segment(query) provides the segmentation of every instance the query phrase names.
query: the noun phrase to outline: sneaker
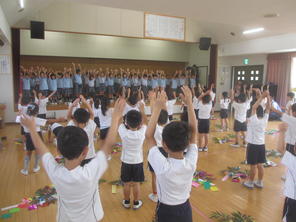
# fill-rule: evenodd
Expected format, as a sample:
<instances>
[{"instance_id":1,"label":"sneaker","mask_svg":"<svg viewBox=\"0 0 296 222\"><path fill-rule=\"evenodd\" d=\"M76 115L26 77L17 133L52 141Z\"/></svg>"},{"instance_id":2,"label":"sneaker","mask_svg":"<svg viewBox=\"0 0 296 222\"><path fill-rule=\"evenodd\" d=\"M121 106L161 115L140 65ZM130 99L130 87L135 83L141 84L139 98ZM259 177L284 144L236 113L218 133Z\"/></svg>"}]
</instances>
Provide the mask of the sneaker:
<instances>
[{"instance_id":1,"label":"sneaker","mask_svg":"<svg viewBox=\"0 0 296 222\"><path fill-rule=\"evenodd\" d=\"M248 188L251 189L255 188L254 187L254 183L249 181L245 181L244 183L243 181L243 185Z\"/></svg>"},{"instance_id":2,"label":"sneaker","mask_svg":"<svg viewBox=\"0 0 296 222\"><path fill-rule=\"evenodd\" d=\"M28 170L22 169L20 172L24 175L26 175L27 177L28 173Z\"/></svg>"},{"instance_id":3,"label":"sneaker","mask_svg":"<svg viewBox=\"0 0 296 222\"><path fill-rule=\"evenodd\" d=\"M112 158L111 154L109 154L107 158L107 159L109 162Z\"/></svg>"},{"instance_id":4,"label":"sneaker","mask_svg":"<svg viewBox=\"0 0 296 222\"><path fill-rule=\"evenodd\" d=\"M122 203L123 207L127 209L130 209L131 207L130 200L123 200Z\"/></svg>"},{"instance_id":5,"label":"sneaker","mask_svg":"<svg viewBox=\"0 0 296 222\"><path fill-rule=\"evenodd\" d=\"M204 147L203 150L204 152L208 152L208 147Z\"/></svg>"},{"instance_id":6,"label":"sneaker","mask_svg":"<svg viewBox=\"0 0 296 222\"><path fill-rule=\"evenodd\" d=\"M32 172L36 173L40 170L40 166L38 166L32 170L34 171Z\"/></svg>"},{"instance_id":7,"label":"sneaker","mask_svg":"<svg viewBox=\"0 0 296 222\"><path fill-rule=\"evenodd\" d=\"M203 148L201 147L199 147L198 150L199 152L203 152Z\"/></svg>"},{"instance_id":8,"label":"sneaker","mask_svg":"<svg viewBox=\"0 0 296 222\"><path fill-rule=\"evenodd\" d=\"M157 203L158 202L158 198L157 194L150 193L148 196L150 200Z\"/></svg>"},{"instance_id":9,"label":"sneaker","mask_svg":"<svg viewBox=\"0 0 296 222\"><path fill-rule=\"evenodd\" d=\"M246 143L242 145L244 146L243 147L247 148L247 143Z\"/></svg>"},{"instance_id":10,"label":"sneaker","mask_svg":"<svg viewBox=\"0 0 296 222\"><path fill-rule=\"evenodd\" d=\"M238 144L231 144L230 146L234 147L235 148L239 148L241 146Z\"/></svg>"},{"instance_id":11,"label":"sneaker","mask_svg":"<svg viewBox=\"0 0 296 222\"><path fill-rule=\"evenodd\" d=\"M142 208L141 207L143 204L144 203L140 200L136 201L134 201L133 208L135 210L140 209L138 208Z\"/></svg>"},{"instance_id":12,"label":"sneaker","mask_svg":"<svg viewBox=\"0 0 296 222\"><path fill-rule=\"evenodd\" d=\"M259 181L255 181L254 184L257 188L263 188L263 182L258 180Z\"/></svg>"}]
</instances>

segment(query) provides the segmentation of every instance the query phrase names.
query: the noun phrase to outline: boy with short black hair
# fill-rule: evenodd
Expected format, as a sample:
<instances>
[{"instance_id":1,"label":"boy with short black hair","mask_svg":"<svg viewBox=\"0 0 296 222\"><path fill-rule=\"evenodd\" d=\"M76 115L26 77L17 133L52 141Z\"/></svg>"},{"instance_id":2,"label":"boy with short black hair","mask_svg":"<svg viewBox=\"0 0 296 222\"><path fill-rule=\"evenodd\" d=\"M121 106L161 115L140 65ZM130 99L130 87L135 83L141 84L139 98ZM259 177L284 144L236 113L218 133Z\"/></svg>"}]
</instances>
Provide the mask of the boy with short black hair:
<instances>
[{"instance_id":1,"label":"boy with short black hair","mask_svg":"<svg viewBox=\"0 0 296 222\"><path fill-rule=\"evenodd\" d=\"M246 155L247 162L250 166L250 174L248 180L243 183L244 186L248 188L253 189L254 185L259 188L263 188L263 182L264 170L263 165L266 161L265 148L265 131L268 123L269 115L271 104L270 96L268 91L265 91L256 102L252 107L251 115L248 121L246 141L248 142L247 150ZM267 97L266 109L264 110L261 104L265 99ZM254 181L256 174L256 170L258 170L258 180Z\"/></svg>"},{"instance_id":2,"label":"boy with short black hair","mask_svg":"<svg viewBox=\"0 0 296 222\"><path fill-rule=\"evenodd\" d=\"M144 182L143 157L143 145L145 137L146 128L147 128L146 122L147 122L145 113L144 112L144 105L145 104L141 103L140 108L140 112L135 110L130 110L126 115L125 119L125 123L120 125L118 131L122 141L122 148L121 159L122 163L121 170L121 180L124 184L124 198L122 202L123 207L127 208L128 210L131 206L130 200L131 190L133 190L133 209L135 210L140 208L143 204L140 198L140 182Z\"/></svg>"},{"instance_id":3,"label":"boy with short black hair","mask_svg":"<svg viewBox=\"0 0 296 222\"><path fill-rule=\"evenodd\" d=\"M192 222L192 212L189 200L191 190L192 180L196 167L198 155L196 142L197 128L197 123L192 102L192 97L190 89L185 85L182 89L183 93L181 96L187 107L189 122L189 126L186 122L176 121L171 122L164 127L162 135L162 144L164 149L168 154L168 158L164 157L159 150L155 140L154 135L159 114L165 106L166 100L166 96L164 92L159 93L154 104L152 115L150 119L146 133L146 139L149 150L148 159L155 172L157 180L158 204L156 208L156 218L158 222ZM188 149L186 154L184 156L184 149Z\"/></svg>"},{"instance_id":4,"label":"boy with short black hair","mask_svg":"<svg viewBox=\"0 0 296 222\"><path fill-rule=\"evenodd\" d=\"M97 222L103 218L103 211L100 199L98 185L99 180L106 170L108 166L107 156L111 153L112 147L116 140L118 126L125 104L125 99L118 99L115 104L111 126L105 143L97 153L91 162L83 166L80 165L87 155L88 151L88 137L83 129L73 126L64 127L58 136L58 149L65 159L65 163L62 165L57 163L55 159L41 139L36 131L36 126L34 120L28 117L22 118L22 124L28 128L31 134L33 142L36 148L37 153L42 156L43 165L51 181L54 185L57 191L58 199L58 207L57 221L60 222L68 221L77 222L85 221L90 222Z\"/></svg>"}]
</instances>

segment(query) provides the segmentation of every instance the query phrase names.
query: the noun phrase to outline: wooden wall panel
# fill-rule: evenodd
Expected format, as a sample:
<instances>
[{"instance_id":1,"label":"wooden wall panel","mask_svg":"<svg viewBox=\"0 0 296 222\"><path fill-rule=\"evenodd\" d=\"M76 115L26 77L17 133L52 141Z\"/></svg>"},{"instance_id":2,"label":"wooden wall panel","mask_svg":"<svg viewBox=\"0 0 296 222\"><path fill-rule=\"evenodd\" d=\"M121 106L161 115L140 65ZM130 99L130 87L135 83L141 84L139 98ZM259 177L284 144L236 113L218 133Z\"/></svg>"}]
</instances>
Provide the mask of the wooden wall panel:
<instances>
[{"instance_id":1,"label":"wooden wall panel","mask_svg":"<svg viewBox=\"0 0 296 222\"><path fill-rule=\"evenodd\" d=\"M88 58L66 57L62 57L40 56L31 56L21 55L21 65L25 67L36 66L45 66L48 68L52 68L55 70L63 70L64 67L72 67L71 63L80 63L83 69L90 69L102 67L103 69L107 67L112 68L128 68L132 69L133 68L142 70L143 69L155 70L158 69L164 70L167 76L172 76L176 70L185 68L187 64L186 62L178 62L158 61L136 60L111 59L95 58Z\"/></svg>"}]
</instances>

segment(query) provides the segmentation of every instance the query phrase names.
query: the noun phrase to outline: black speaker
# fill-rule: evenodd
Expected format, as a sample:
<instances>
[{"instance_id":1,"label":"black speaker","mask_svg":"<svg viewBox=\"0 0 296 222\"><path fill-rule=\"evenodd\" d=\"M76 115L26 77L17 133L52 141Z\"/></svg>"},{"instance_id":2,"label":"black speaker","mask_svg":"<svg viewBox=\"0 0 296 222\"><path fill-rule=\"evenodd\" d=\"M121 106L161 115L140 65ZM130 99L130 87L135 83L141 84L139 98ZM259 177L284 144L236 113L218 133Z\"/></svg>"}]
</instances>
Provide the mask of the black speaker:
<instances>
[{"instance_id":1,"label":"black speaker","mask_svg":"<svg viewBox=\"0 0 296 222\"><path fill-rule=\"evenodd\" d=\"M201 39L200 37L199 45L199 49L202 50L208 50L211 44L211 38L206 37L202 37Z\"/></svg>"},{"instance_id":2,"label":"black speaker","mask_svg":"<svg viewBox=\"0 0 296 222\"><path fill-rule=\"evenodd\" d=\"M31 38L34 39L44 39L44 22L36 21L31 21L31 27L30 25L31 33Z\"/></svg>"}]
</instances>

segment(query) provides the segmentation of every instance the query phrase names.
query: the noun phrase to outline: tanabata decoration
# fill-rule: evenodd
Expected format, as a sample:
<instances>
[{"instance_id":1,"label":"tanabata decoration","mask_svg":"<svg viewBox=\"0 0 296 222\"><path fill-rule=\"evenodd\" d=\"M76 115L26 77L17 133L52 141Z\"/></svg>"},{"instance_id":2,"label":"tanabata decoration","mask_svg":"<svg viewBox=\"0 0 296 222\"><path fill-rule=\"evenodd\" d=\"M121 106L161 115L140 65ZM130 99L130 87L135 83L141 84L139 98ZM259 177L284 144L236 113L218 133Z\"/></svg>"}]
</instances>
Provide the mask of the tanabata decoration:
<instances>
[{"instance_id":1,"label":"tanabata decoration","mask_svg":"<svg viewBox=\"0 0 296 222\"><path fill-rule=\"evenodd\" d=\"M211 213L210 218L213 219L218 222L255 222L255 219L252 217L248 215L246 215L238 211L234 212L233 212L230 214L223 213L223 212L216 211Z\"/></svg>"},{"instance_id":2,"label":"tanabata decoration","mask_svg":"<svg viewBox=\"0 0 296 222\"><path fill-rule=\"evenodd\" d=\"M113 147L113 149L111 153L114 154L121 152L122 148L122 144L120 143L116 143Z\"/></svg>"},{"instance_id":3,"label":"tanabata decoration","mask_svg":"<svg viewBox=\"0 0 296 222\"><path fill-rule=\"evenodd\" d=\"M14 140L15 144L19 145L23 144L23 143L22 139L19 138L15 138Z\"/></svg>"},{"instance_id":4,"label":"tanabata decoration","mask_svg":"<svg viewBox=\"0 0 296 222\"><path fill-rule=\"evenodd\" d=\"M212 174L210 174L204 171L196 171L194 174L192 182L192 186L197 188L202 185L205 190L210 190L215 192L219 190L216 185L212 183L213 179L214 181L215 179Z\"/></svg>"},{"instance_id":5,"label":"tanabata decoration","mask_svg":"<svg viewBox=\"0 0 296 222\"><path fill-rule=\"evenodd\" d=\"M222 137L213 137L213 142L219 144L223 144L231 142L235 141L234 140L226 136Z\"/></svg>"},{"instance_id":6,"label":"tanabata decoration","mask_svg":"<svg viewBox=\"0 0 296 222\"><path fill-rule=\"evenodd\" d=\"M282 154L279 152L275 150L266 150L266 157L273 157L277 158L278 157L282 157Z\"/></svg>"},{"instance_id":7,"label":"tanabata decoration","mask_svg":"<svg viewBox=\"0 0 296 222\"><path fill-rule=\"evenodd\" d=\"M110 181L109 184L119 186L123 186L124 185L122 181L120 180L113 180L115 181Z\"/></svg>"},{"instance_id":8,"label":"tanabata decoration","mask_svg":"<svg viewBox=\"0 0 296 222\"><path fill-rule=\"evenodd\" d=\"M270 129L265 131L265 135L273 135L278 133L280 131L276 129Z\"/></svg>"},{"instance_id":9,"label":"tanabata decoration","mask_svg":"<svg viewBox=\"0 0 296 222\"><path fill-rule=\"evenodd\" d=\"M232 182L240 183L242 179L246 179L247 178L249 173L247 169L241 170L242 169L238 166L234 167L227 167L227 169L222 171L222 173L224 176L222 179L222 181L225 181L231 178Z\"/></svg>"},{"instance_id":10,"label":"tanabata decoration","mask_svg":"<svg viewBox=\"0 0 296 222\"><path fill-rule=\"evenodd\" d=\"M38 209L40 207L45 207L51 204L52 204L56 203L57 199L57 194L56 189L52 186L45 186L44 188L40 189L39 189L35 192L35 196L27 198L23 198L21 203L7 207L3 208L1 208L1 211L8 211L8 213L2 214L1 217L3 219L11 218L12 214L20 212L21 209L26 209L30 211Z\"/></svg>"}]
</instances>

